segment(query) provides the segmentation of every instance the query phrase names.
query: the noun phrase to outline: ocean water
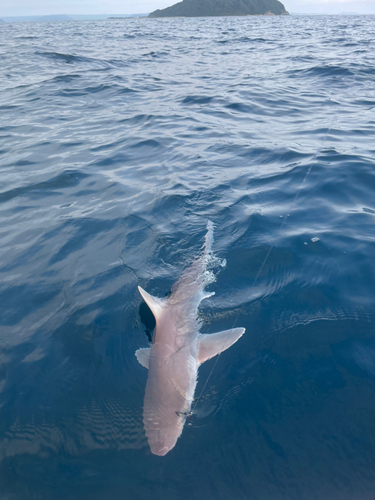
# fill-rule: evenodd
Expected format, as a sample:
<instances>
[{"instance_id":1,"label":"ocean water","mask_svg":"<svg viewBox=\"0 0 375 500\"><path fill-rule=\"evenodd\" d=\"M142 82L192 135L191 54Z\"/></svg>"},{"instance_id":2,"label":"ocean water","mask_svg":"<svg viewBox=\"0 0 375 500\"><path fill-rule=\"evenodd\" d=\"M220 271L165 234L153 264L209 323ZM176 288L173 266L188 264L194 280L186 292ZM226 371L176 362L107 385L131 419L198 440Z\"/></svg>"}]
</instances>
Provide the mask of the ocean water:
<instances>
[{"instance_id":1,"label":"ocean water","mask_svg":"<svg viewBox=\"0 0 375 500\"><path fill-rule=\"evenodd\" d=\"M291 16L270 18L132 19L116 21L2 24L0 32L0 500L228 500L374 500L375 491L375 16ZM187 265L200 254L208 219L215 224L214 252L228 263L208 288L217 294L200 305L204 334L242 325L247 333L218 359L202 364L196 394L200 397L196 411L173 450L163 458L151 454L143 431L142 409L147 373L133 354L152 337L153 319L137 290L138 284L157 296L166 296Z\"/></svg>"}]
</instances>

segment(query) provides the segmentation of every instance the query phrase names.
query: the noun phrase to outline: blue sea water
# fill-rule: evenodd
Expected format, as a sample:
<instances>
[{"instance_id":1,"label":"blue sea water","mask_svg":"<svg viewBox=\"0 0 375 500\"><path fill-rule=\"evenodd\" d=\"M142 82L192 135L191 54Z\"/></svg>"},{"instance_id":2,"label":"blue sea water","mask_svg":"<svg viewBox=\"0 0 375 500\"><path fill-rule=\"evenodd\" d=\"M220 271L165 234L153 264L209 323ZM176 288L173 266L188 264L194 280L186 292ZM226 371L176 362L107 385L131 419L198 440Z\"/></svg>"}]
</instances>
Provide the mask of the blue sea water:
<instances>
[{"instance_id":1,"label":"blue sea water","mask_svg":"<svg viewBox=\"0 0 375 500\"><path fill-rule=\"evenodd\" d=\"M258 18L138 19L116 21L2 24L0 32L0 500L204 500L374 500L375 491L375 16L287 16ZM165 296L191 260L199 255L209 219L215 224L215 254L228 262L209 289L217 294L201 304L202 332L209 333L237 326L247 327L245 335L225 353L201 366L196 396L202 393L193 417L174 449L164 457L152 456L143 431L142 409L147 373L134 356L135 349L146 346L152 334L152 319L136 288L138 284L154 295Z\"/></svg>"}]
</instances>

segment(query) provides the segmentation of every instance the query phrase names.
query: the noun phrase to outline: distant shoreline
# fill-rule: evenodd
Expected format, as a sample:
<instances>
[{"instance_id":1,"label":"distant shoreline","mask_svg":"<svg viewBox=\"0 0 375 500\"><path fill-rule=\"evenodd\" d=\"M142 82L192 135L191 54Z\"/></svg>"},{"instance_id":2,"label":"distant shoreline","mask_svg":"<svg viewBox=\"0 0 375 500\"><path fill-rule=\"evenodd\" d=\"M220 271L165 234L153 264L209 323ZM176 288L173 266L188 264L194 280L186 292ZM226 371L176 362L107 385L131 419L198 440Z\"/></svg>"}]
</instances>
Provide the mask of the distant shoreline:
<instances>
[{"instance_id":1,"label":"distant shoreline","mask_svg":"<svg viewBox=\"0 0 375 500\"><path fill-rule=\"evenodd\" d=\"M14 23L35 22L33 23L46 22L60 22L83 21L100 21L115 20L150 19L172 19L205 18L219 18L236 17L240 18L251 17L280 17L288 15L291 16L325 16L323 17L332 16L350 17L353 16L375 16L375 13L357 13L353 12L329 13L307 13L289 12L286 14L259 14L237 15L232 15L188 16L173 16L149 17L149 14L114 16L95 15L79 16L73 16L69 19L50 19L34 18L34 16L7 16L0 18L0 24L3 25Z\"/></svg>"},{"instance_id":2,"label":"distant shoreline","mask_svg":"<svg viewBox=\"0 0 375 500\"><path fill-rule=\"evenodd\" d=\"M138 18L136 17L128 18L130 17L109 17L108 20L121 20L136 19L134 18L141 19L139 18L145 19L186 19L209 18L213 18L236 17L244 18L249 17L276 17L289 16L291 13L287 12L283 14L264 13L266 14L257 14L235 15L217 15L195 16L167 16L157 17L141 16ZM305 14L308 15L310 14Z\"/></svg>"}]
</instances>

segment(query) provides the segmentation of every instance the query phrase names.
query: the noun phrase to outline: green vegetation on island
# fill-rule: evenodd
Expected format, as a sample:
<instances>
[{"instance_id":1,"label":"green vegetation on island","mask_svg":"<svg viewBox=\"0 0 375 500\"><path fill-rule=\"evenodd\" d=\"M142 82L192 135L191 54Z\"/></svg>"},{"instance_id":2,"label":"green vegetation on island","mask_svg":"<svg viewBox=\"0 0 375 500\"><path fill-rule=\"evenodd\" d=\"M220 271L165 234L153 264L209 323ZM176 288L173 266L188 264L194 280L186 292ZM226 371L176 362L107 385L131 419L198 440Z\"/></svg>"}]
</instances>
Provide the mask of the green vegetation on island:
<instances>
[{"instance_id":1,"label":"green vegetation on island","mask_svg":"<svg viewBox=\"0 0 375 500\"><path fill-rule=\"evenodd\" d=\"M165 9L153 11L149 16L153 18L164 17L195 17L218 16L238 16L261 15L289 15L282 3L277 0L185 0Z\"/></svg>"}]
</instances>

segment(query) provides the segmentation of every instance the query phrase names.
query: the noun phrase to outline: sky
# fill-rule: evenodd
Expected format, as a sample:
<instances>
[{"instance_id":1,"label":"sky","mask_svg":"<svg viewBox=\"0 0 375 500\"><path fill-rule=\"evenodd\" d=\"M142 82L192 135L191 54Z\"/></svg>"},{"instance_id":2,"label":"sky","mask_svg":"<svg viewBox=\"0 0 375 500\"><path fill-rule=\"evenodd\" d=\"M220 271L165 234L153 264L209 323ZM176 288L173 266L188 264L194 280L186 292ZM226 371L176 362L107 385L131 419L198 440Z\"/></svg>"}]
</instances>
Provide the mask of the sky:
<instances>
[{"instance_id":1,"label":"sky","mask_svg":"<svg viewBox=\"0 0 375 500\"><path fill-rule=\"evenodd\" d=\"M178 2L178 0L0 0L0 17L13 16L22 16L60 14L127 14L148 13L159 8L164 8ZM370 13L375 14L375 0L359 0L355 2L351 0L281 0L285 7L290 12L303 13L336 13L347 12Z\"/></svg>"}]
</instances>

